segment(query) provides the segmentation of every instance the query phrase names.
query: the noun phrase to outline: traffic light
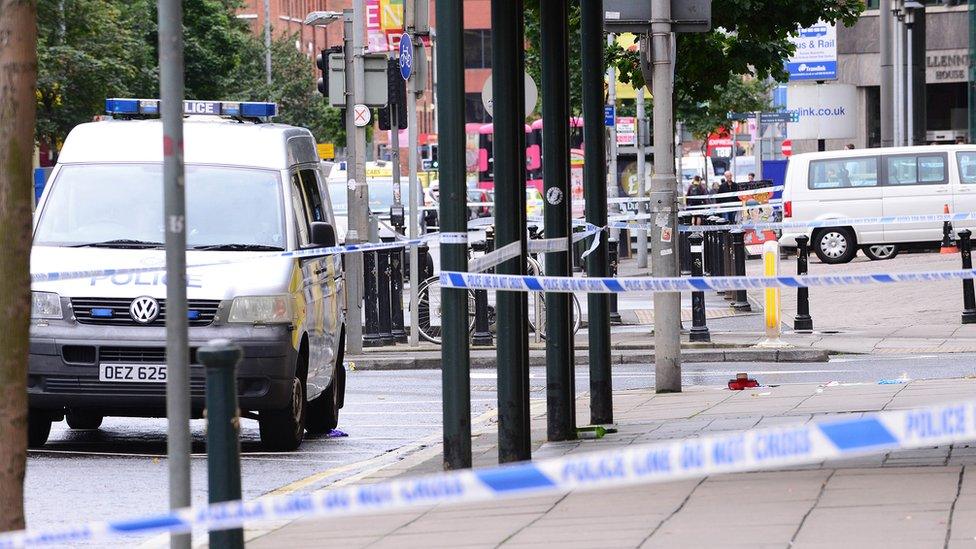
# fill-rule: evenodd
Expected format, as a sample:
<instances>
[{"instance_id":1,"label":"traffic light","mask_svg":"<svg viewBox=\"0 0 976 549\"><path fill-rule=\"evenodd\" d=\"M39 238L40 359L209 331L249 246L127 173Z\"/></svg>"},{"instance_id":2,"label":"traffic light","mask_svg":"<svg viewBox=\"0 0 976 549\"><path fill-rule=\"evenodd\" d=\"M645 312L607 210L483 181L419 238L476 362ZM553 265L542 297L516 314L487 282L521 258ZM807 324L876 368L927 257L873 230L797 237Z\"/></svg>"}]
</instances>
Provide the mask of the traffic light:
<instances>
[{"instance_id":1,"label":"traffic light","mask_svg":"<svg viewBox=\"0 0 976 549\"><path fill-rule=\"evenodd\" d=\"M317 81L317 89L323 96L328 97L329 93L328 89L329 69L329 55L333 53L342 53L343 49L342 46L333 46L333 47L321 50L320 53L316 58L316 66L319 70L321 74Z\"/></svg>"},{"instance_id":2,"label":"traffic light","mask_svg":"<svg viewBox=\"0 0 976 549\"><path fill-rule=\"evenodd\" d=\"M388 78L388 94L389 100L387 106L380 109L378 114L380 130L387 130L391 129L391 119L390 115L391 109L397 113L397 125L398 129L403 129L407 128L406 82L403 79L400 72L398 59L392 58L388 60L387 74Z\"/></svg>"}]
</instances>

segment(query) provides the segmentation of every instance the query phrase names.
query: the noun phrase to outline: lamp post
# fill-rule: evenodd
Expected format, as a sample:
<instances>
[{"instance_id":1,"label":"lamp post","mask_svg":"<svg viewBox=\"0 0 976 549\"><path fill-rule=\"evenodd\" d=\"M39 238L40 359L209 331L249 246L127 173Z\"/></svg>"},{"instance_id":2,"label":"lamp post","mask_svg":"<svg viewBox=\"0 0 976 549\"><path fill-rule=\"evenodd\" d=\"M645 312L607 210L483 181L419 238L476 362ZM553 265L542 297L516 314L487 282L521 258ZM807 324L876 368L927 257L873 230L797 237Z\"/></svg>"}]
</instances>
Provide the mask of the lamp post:
<instances>
[{"instance_id":1,"label":"lamp post","mask_svg":"<svg viewBox=\"0 0 976 549\"><path fill-rule=\"evenodd\" d=\"M904 71L904 64L903 59L904 53L902 35L903 29L901 24L904 18L902 7L903 0L894 0L891 5L891 11L895 21L892 37L894 44L893 50L894 56L893 94L894 98L893 121L893 146L899 146L904 145Z\"/></svg>"}]
</instances>

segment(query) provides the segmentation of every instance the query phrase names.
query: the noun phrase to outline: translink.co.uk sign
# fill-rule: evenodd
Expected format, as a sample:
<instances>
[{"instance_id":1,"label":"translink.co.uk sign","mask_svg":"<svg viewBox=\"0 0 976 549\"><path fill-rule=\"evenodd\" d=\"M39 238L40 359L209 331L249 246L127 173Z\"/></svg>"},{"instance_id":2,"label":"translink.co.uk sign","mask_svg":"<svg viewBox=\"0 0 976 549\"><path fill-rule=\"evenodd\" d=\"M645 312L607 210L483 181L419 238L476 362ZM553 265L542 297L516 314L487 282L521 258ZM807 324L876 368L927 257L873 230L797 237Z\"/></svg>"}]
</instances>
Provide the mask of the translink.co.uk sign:
<instances>
[{"instance_id":1,"label":"translink.co.uk sign","mask_svg":"<svg viewBox=\"0 0 976 549\"><path fill-rule=\"evenodd\" d=\"M821 21L812 27L798 29L796 35L790 38L796 49L794 55L788 59L785 65L791 81L804 80L832 80L837 79L837 40L836 25Z\"/></svg>"}]
</instances>

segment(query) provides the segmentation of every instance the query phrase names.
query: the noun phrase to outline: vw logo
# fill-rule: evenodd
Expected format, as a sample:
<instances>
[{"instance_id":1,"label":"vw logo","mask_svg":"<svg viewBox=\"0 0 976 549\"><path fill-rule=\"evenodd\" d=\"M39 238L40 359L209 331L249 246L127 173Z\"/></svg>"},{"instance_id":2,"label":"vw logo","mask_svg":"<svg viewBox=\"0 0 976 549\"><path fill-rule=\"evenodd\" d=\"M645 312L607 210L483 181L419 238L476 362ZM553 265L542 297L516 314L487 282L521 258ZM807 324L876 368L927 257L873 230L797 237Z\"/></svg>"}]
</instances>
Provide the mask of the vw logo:
<instances>
[{"instance_id":1,"label":"vw logo","mask_svg":"<svg viewBox=\"0 0 976 549\"><path fill-rule=\"evenodd\" d=\"M144 296L133 300L130 306L129 310L131 318L136 322L142 324L148 324L154 321L159 315L160 309L158 301L152 297Z\"/></svg>"}]
</instances>

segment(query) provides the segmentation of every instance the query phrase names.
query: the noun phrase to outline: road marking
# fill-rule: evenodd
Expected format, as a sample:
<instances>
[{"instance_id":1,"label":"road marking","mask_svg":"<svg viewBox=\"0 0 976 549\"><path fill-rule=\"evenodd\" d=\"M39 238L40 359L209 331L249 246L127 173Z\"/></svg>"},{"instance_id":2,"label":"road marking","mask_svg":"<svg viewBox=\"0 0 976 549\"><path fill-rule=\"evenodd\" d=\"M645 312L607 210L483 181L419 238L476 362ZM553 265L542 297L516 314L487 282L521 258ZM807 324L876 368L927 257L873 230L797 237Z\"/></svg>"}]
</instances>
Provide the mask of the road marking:
<instances>
[{"instance_id":1,"label":"road marking","mask_svg":"<svg viewBox=\"0 0 976 549\"><path fill-rule=\"evenodd\" d=\"M853 362L876 361L880 360L876 357L864 356L866 357L841 358L841 357L828 359L830 363L845 363ZM885 357L884 361L899 360L914 360L921 359L940 358L940 355L917 355L919 356L911 355L913 356L889 357Z\"/></svg>"}]
</instances>

